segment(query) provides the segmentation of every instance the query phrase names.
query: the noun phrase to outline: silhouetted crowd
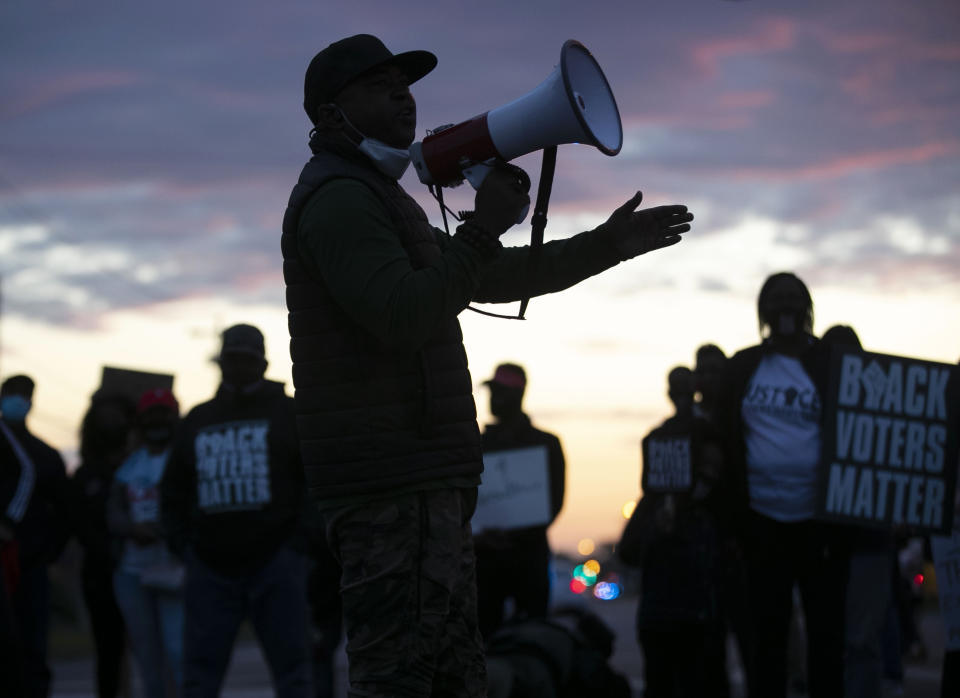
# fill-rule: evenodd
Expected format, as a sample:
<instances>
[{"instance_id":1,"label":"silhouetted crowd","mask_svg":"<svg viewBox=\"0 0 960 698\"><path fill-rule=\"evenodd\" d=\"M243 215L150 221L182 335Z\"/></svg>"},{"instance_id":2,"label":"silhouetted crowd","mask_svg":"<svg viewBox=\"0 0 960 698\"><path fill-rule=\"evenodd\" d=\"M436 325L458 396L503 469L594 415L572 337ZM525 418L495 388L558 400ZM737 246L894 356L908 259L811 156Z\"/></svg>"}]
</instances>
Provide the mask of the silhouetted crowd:
<instances>
[{"instance_id":1,"label":"silhouetted crowd","mask_svg":"<svg viewBox=\"0 0 960 698\"><path fill-rule=\"evenodd\" d=\"M129 645L147 698L219 695L240 625L248 620L261 644L277 696L333 696L335 651L341 639L341 574L315 506L307 500L293 405L281 384L267 380L263 334L253 326L237 324L224 332L218 362L223 378L214 397L181 417L179 403L168 387L149 388L137 398L102 389L95 394L81 424L80 467L68 478L61 456L26 428L35 384L28 376L10 376L0 390L3 592L0 596L0 659L6 695L47 696L51 677L46 653L51 603L48 570L73 536L82 548L81 586L95 646L97 694L103 698L119 695L122 658ZM642 570L636 635L644 654L645 697L730 696L728 638L732 638L748 695L775 698L792 690L814 696L876 697L903 684L903 659L926 651L915 624L909 580L929 551L906 531L855 528L817 521L814 504L827 359L833 346L861 347L852 327L835 326L818 339L812 334L813 304L805 284L791 273L769 276L757 299L762 342L728 357L713 343L698 348L694 368L678 366L668 374L668 394L676 412L643 439L642 495L616 549L621 560ZM559 438L534 427L522 404L528 379L523 366L505 362L487 382L493 421L482 434L485 454L540 448L546 461L545 518L528 527L486 527L475 534L477 612L486 647L489 696L572 696L592 688L597 695L630 696L627 680L612 669L613 631L584 606L551 605L548 528L564 505L565 461Z\"/></svg>"},{"instance_id":2,"label":"silhouetted crowd","mask_svg":"<svg viewBox=\"0 0 960 698\"><path fill-rule=\"evenodd\" d=\"M814 515L825 425L820 404L828 389L830 353L837 347L862 350L857 334L850 326L832 326L820 339L813 335L813 303L806 285L792 273L770 275L760 291L757 307L762 341L727 358L718 346L706 343L697 350L695 368L677 367L670 371L667 384L676 413L644 439L643 494L623 534L618 550L621 559L642 569L642 588L637 618L638 638L645 656L646 698L730 695L728 635L734 639L748 695L775 698L789 693L854 698L903 694L903 658L924 658L925 648L915 620L916 597L910 589L924 559L924 539L905 526L881 530L823 522ZM946 654L942 696L957 695L955 653Z\"/></svg>"},{"instance_id":3,"label":"silhouetted crowd","mask_svg":"<svg viewBox=\"0 0 960 698\"><path fill-rule=\"evenodd\" d=\"M339 570L307 501L292 403L281 384L263 378L267 366L262 333L248 324L226 329L218 362L223 377L216 395L181 418L179 402L168 387L149 388L134 398L125 391L102 388L93 397L81 424L80 465L69 479L59 454L32 434L26 426L34 385L26 375L4 380L0 408L3 519L1 525L4 586L0 599L0 630L3 695L48 696L50 689L47 643L51 603L48 566L59 557L69 539L75 536L83 552L80 583L95 647L97 696L108 698L121 693L121 669L126 647L130 647L146 697L219 695L240 625L248 620L263 649L278 696L332 696L333 654L341 638Z\"/></svg>"}]
</instances>

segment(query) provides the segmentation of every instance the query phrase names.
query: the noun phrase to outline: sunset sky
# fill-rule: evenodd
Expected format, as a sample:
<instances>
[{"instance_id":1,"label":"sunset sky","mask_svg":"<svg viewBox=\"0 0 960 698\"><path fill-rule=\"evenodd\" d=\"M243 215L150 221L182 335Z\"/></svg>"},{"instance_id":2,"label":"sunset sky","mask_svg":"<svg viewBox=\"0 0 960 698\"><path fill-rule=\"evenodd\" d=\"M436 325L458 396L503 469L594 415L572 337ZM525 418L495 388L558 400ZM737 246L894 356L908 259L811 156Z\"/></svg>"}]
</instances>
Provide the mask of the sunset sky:
<instances>
[{"instance_id":1,"label":"sunset sky","mask_svg":"<svg viewBox=\"0 0 960 698\"><path fill-rule=\"evenodd\" d=\"M550 536L558 547L570 550L579 538L614 539L621 528L620 506L638 494L639 439L668 412L664 376L673 365L691 363L697 345L711 340L729 353L758 341L755 296L770 272L793 269L812 288L818 333L837 322L854 325L868 350L955 363L960 354L960 7L955 0L762 0L451 2L180 2L9 0L0 7L0 377L25 371L37 380L32 428L74 460L79 420L106 364L176 374L175 391L186 408L211 396L219 377L210 357L218 350L218 331L235 322L252 322L265 330L271 378L291 381L279 246L280 220L291 187L306 158L308 122L301 106L303 71L314 53L339 37L375 33L395 52L427 48L440 58L437 69L414 86L421 138L426 128L467 119L525 94L551 73L565 39L576 38L593 51L617 97L625 132L624 150L612 159L587 146L561 146L547 235L557 239L595 226L639 188L647 205L684 202L697 215L693 230L679 246L633 260L561 294L531 301L526 323L461 315L483 424L487 419L485 380L503 359L525 364L529 377L527 407L536 424L561 436L568 459L568 501ZM439 226L438 208L410 170L402 182ZM448 193L452 208L469 208L471 191L465 187ZM506 236L506 244L525 244L527 224ZM532 154L518 161L536 178L540 158Z\"/></svg>"}]
</instances>

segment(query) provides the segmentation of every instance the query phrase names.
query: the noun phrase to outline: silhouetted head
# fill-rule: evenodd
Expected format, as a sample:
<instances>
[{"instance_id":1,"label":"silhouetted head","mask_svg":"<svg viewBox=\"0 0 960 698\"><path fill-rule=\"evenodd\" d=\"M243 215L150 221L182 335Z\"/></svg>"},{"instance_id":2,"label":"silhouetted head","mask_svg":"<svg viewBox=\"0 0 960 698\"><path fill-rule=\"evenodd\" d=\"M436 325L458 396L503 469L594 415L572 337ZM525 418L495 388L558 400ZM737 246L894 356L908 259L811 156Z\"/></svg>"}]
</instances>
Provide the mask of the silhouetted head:
<instances>
[{"instance_id":1,"label":"silhouetted head","mask_svg":"<svg viewBox=\"0 0 960 698\"><path fill-rule=\"evenodd\" d=\"M0 386L0 413L6 421L18 423L24 421L32 406L32 400L35 384L33 380L28 376L20 374L9 377Z\"/></svg>"},{"instance_id":2,"label":"silhouetted head","mask_svg":"<svg viewBox=\"0 0 960 698\"><path fill-rule=\"evenodd\" d=\"M357 130L362 136L371 137L396 148L406 148L413 142L416 126L416 105L408 87L430 72L437 64L436 55L426 51L411 51L398 54L391 53L379 38L366 34L358 34L330 44L313 58L306 72L304 84L304 109L318 131L331 132Z\"/></svg>"},{"instance_id":3,"label":"silhouetted head","mask_svg":"<svg viewBox=\"0 0 960 698\"><path fill-rule=\"evenodd\" d=\"M508 421L522 414L522 403L526 386L526 375L524 369L520 365L512 363L503 363L498 366L492 378L483 383L490 389L490 413L500 421Z\"/></svg>"},{"instance_id":4,"label":"silhouetted head","mask_svg":"<svg viewBox=\"0 0 960 698\"><path fill-rule=\"evenodd\" d=\"M135 420L135 402L125 395L105 393L100 389L93 396L89 407L83 418L81 427L80 450L83 462L92 464L109 459L114 455L114 460L119 460L125 452Z\"/></svg>"},{"instance_id":5,"label":"silhouetted head","mask_svg":"<svg viewBox=\"0 0 960 698\"><path fill-rule=\"evenodd\" d=\"M697 349L694 371L694 384L695 392L699 393L703 402L711 403L715 400L719 390L726 362L726 356L720 347L714 344L705 344Z\"/></svg>"},{"instance_id":6,"label":"silhouetted head","mask_svg":"<svg viewBox=\"0 0 960 698\"><path fill-rule=\"evenodd\" d=\"M788 272L780 272L768 277L761 288L758 298L758 313L761 337L779 339L795 338L813 335L813 304L809 291L804 283L795 274Z\"/></svg>"},{"instance_id":7,"label":"silhouetted head","mask_svg":"<svg viewBox=\"0 0 960 698\"><path fill-rule=\"evenodd\" d=\"M693 373L689 368L682 366L672 368L668 375L668 395L673 403L678 414L688 413L692 408L694 395L694 386Z\"/></svg>"},{"instance_id":8,"label":"silhouetted head","mask_svg":"<svg viewBox=\"0 0 960 698\"><path fill-rule=\"evenodd\" d=\"M7 378L0 386L0 396L11 395L19 395L31 400L35 387L35 382L28 375L19 374Z\"/></svg>"},{"instance_id":9,"label":"silhouetted head","mask_svg":"<svg viewBox=\"0 0 960 698\"><path fill-rule=\"evenodd\" d=\"M239 324L226 329L222 335L222 346L218 361L221 370L223 383L235 389L240 389L254 384L263 379L267 366L263 334L253 325Z\"/></svg>"},{"instance_id":10,"label":"silhouetted head","mask_svg":"<svg viewBox=\"0 0 960 698\"><path fill-rule=\"evenodd\" d=\"M822 342L826 344L849 347L857 349L862 349L862 345L858 336L854 329L850 326L844 325L834 325L825 331L821 338Z\"/></svg>"}]
</instances>

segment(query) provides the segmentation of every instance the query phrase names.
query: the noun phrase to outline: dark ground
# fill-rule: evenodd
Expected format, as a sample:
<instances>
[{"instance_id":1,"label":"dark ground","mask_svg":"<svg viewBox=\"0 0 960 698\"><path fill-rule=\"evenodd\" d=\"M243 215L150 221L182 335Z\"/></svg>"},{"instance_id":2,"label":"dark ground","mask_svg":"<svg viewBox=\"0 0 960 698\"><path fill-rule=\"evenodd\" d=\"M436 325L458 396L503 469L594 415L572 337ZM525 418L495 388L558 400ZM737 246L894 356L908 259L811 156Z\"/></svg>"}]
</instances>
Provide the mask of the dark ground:
<instances>
[{"instance_id":1,"label":"dark ground","mask_svg":"<svg viewBox=\"0 0 960 698\"><path fill-rule=\"evenodd\" d=\"M86 634L76 629L57 627L52 638L52 666L54 674L53 698L85 698L94 696L92 666ZM637 599L628 597L606 602L588 599L589 607L600 615L617 633L617 643L613 661L614 667L629 677L635 696L642 696L643 680L642 658L634 637L634 617ZM906 680L903 695L909 698L939 698L940 667L944 640L943 625L935 605L930 603L920 613L921 631L928 647L928 657L924 662L906 664ZM272 695L268 672L259 649L249 631L245 630L238 641L222 695L228 698L258 698ZM341 647L337 655L338 695L344 695L346 658ZM733 660L732 679L735 696L742 696L742 677ZM130 696L142 696L135 678Z\"/></svg>"}]
</instances>

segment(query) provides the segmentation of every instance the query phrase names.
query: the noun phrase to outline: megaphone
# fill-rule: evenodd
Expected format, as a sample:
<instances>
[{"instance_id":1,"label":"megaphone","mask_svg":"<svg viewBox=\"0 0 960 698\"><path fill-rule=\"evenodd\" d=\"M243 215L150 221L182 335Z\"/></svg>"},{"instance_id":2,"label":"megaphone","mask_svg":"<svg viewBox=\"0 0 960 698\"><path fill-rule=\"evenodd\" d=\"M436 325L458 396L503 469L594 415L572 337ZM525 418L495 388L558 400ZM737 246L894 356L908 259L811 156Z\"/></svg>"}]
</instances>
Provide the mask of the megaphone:
<instances>
[{"instance_id":1,"label":"megaphone","mask_svg":"<svg viewBox=\"0 0 960 698\"><path fill-rule=\"evenodd\" d=\"M559 64L541 84L519 99L457 124L438 128L410 147L411 160L422 184L447 186L461 182L466 176L476 188L480 186L470 174L484 163L497 158L507 161L531 152L560 144L581 143L592 145L606 155L613 156L621 150L623 138L621 120L614 96L599 65L587 48L577 41L569 40L563 44Z\"/></svg>"}]
</instances>

